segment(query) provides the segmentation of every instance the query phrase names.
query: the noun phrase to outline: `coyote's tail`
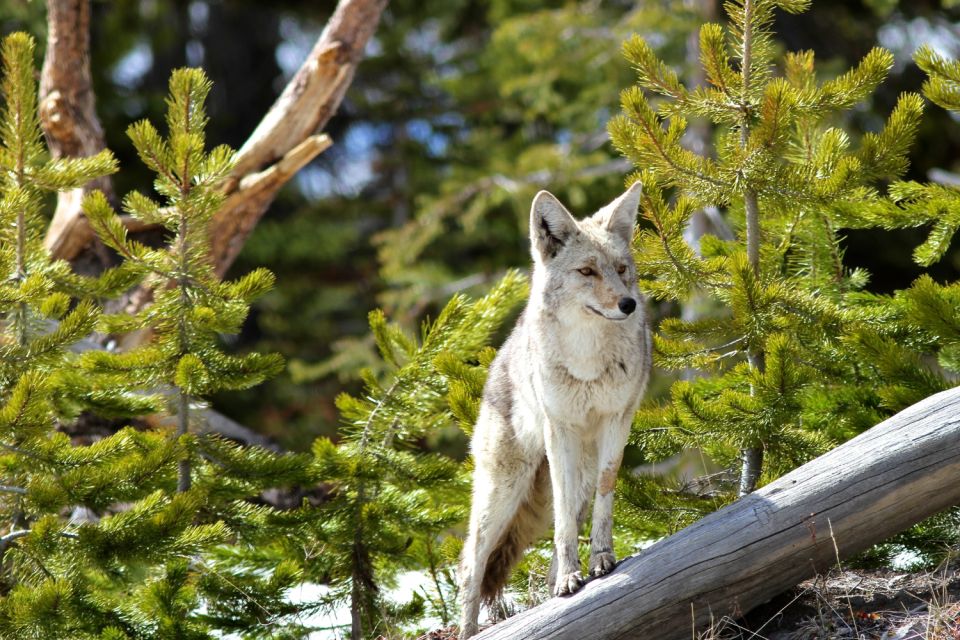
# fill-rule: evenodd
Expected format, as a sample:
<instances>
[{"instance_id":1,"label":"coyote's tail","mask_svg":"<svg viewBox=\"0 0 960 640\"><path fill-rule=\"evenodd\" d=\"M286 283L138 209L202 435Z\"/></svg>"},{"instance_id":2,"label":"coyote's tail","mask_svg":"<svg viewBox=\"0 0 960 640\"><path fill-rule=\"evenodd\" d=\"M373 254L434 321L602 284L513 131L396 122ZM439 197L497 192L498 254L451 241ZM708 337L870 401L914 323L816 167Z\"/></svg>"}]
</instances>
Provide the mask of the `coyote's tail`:
<instances>
[{"instance_id":1,"label":"coyote's tail","mask_svg":"<svg viewBox=\"0 0 960 640\"><path fill-rule=\"evenodd\" d=\"M481 584L481 597L488 602L496 600L507 581L512 570L525 550L541 535L549 518L551 507L551 487L547 460L545 456L534 476L525 499L520 505L514 517L487 561L486 568Z\"/></svg>"}]
</instances>

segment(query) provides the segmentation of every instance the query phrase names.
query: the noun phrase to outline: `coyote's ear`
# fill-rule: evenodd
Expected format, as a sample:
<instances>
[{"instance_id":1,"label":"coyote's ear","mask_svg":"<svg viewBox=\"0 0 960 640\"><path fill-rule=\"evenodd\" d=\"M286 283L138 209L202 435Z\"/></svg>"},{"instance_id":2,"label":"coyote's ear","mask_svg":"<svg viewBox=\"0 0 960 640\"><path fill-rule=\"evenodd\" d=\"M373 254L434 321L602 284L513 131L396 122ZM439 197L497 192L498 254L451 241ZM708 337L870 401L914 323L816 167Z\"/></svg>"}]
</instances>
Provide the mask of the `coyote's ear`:
<instances>
[{"instance_id":1,"label":"coyote's ear","mask_svg":"<svg viewBox=\"0 0 960 640\"><path fill-rule=\"evenodd\" d=\"M534 198L531 209L530 224L530 231L532 251L535 260L544 261L555 256L561 247L566 243L567 239L577 231L577 222L556 197L546 191L540 191Z\"/></svg>"},{"instance_id":2,"label":"coyote's ear","mask_svg":"<svg viewBox=\"0 0 960 640\"><path fill-rule=\"evenodd\" d=\"M642 187L639 181L632 184L627 191L594 215L593 219L609 232L620 236L627 243L631 243Z\"/></svg>"}]
</instances>

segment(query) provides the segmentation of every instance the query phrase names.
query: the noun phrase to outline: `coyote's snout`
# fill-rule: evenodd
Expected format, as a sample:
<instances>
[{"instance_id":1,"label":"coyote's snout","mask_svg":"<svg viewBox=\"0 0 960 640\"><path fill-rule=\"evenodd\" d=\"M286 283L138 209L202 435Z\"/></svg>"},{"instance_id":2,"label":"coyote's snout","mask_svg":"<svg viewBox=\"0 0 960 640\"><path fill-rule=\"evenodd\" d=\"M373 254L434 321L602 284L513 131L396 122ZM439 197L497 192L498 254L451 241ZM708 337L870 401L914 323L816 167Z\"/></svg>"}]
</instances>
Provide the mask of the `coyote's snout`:
<instances>
[{"instance_id":1,"label":"coyote's snout","mask_svg":"<svg viewBox=\"0 0 960 640\"><path fill-rule=\"evenodd\" d=\"M612 521L613 490L632 418L646 385L650 366L650 337L643 306L636 284L636 270L630 247L640 193L638 182L619 198L590 217L578 222L548 191L537 194L531 207L530 232L534 267L530 299L515 328L492 363L471 445L475 463L472 511L460 571L462 613L460 639L476 634L480 600L496 598L523 551L554 522L554 552L548 582L554 596L573 593L583 584L576 540L594 497L588 572L596 577L613 570Z\"/></svg>"}]
</instances>

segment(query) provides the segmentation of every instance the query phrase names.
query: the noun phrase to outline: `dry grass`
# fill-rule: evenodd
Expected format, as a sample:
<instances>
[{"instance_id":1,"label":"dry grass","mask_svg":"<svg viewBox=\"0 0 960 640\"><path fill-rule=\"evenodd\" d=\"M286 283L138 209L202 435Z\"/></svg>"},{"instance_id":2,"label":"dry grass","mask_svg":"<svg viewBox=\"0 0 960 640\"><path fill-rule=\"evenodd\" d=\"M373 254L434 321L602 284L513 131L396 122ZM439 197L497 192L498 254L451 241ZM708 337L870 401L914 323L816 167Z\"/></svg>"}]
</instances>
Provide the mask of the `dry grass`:
<instances>
[{"instance_id":1,"label":"dry grass","mask_svg":"<svg viewBox=\"0 0 960 640\"><path fill-rule=\"evenodd\" d=\"M805 582L789 593L779 596L738 621L723 619L697 635L695 640L960 640L960 573L955 566L924 573L904 573L888 571L835 571Z\"/></svg>"}]
</instances>

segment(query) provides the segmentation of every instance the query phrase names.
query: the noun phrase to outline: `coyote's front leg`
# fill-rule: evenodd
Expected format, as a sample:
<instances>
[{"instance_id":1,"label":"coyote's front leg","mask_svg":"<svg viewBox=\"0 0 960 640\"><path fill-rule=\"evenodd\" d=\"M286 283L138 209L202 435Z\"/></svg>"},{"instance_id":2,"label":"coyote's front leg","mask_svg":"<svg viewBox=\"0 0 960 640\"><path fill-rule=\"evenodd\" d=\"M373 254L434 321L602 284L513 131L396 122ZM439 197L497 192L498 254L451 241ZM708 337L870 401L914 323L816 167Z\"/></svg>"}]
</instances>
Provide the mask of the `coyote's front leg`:
<instances>
[{"instance_id":1,"label":"coyote's front leg","mask_svg":"<svg viewBox=\"0 0 960 640\"><path fill-rule=\"evenodd\" d=\"M580 467L580 444L578 435L569 425L547 420L545 427L545 442L553 494L554 520L554 540L557 569L553 595L562 596L576 592L583 582L577 548L578 540L578 514L581 502L580 493L582 471Z\"/></svg>"},{"instance_id":2,"label":"coyote's front leg","mask_svg":"<svg viewBox=\"0 0 960 640\"><path fill-rule=\"evenodd\" d=\"M589 573L593 576L602 576L612 571L616 563L613 547L612 531L614 490L618 473L631 424L630 417L618 417L602 430L598 445L597 487L595 496L591 531L591 549L589 563Z\"/></svg>"}]
</instances>

